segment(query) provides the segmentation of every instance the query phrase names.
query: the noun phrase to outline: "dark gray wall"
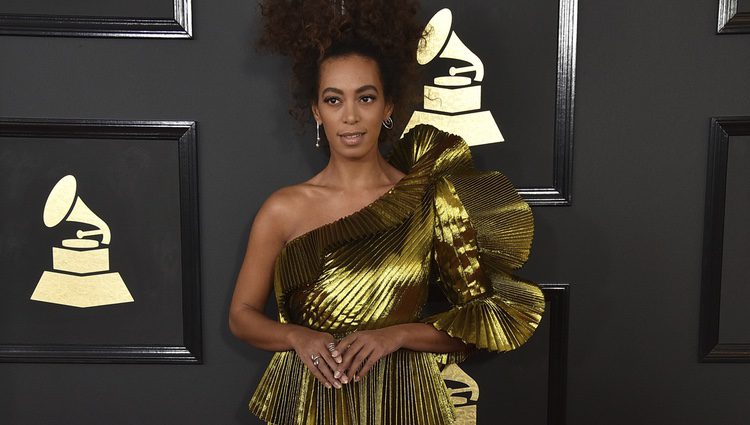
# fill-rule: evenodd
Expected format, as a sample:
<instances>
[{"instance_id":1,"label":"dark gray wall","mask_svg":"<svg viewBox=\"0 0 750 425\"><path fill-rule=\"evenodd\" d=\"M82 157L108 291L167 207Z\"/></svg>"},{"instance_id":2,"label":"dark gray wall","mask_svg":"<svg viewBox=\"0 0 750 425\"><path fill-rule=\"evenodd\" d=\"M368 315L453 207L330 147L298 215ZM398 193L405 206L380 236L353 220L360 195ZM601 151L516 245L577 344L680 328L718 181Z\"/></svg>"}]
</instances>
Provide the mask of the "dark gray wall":
<instances>
[{"instance_id":1,"label":"dark gray wall","mask_svg":"<svg viewBox=\"0 0 750 425\"><path fill-rule=\"evenodd\" d=\"M717 0L596 1L580 3L576 98L573 206L536 208L537 231L532 257L523 274L540 282L569 282L571 286L568 392L568 423L577 425L646 423L747 424L750 366L746 364L704 364L697 361L704 194L710 116L750 114L750 34L715 36ZM193 40L106 39L0 36L0 117L197 120L205 364L198 366L144 365L0 364L0 422L12 424L227 424L256 423L245 405L270 355L237 342L228 332L226 321L228 305L252 217L264 198L275 188L304 179L322 166L325 158L315 153L312 134L299 135L287 116L286 60L259 55L251 48L258 21L253 1L195 1ZM489 404L492 394L483 393L482 402Z\"/></svg>"}]
</instances>

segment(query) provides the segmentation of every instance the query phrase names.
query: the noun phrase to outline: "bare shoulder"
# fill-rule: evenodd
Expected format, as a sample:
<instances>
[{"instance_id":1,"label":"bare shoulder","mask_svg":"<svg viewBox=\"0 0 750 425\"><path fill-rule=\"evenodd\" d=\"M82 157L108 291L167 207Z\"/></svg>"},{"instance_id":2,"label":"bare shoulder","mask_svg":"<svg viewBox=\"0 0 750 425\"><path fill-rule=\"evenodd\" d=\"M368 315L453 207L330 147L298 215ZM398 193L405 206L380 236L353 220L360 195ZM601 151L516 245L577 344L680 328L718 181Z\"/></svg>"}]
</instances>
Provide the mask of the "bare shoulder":
<instances>
[{"instance_id":1,"label":"bare shoulder","mask_svg":"<svg viewBox=\"0 0 750 425\"><path fill-rule=\"evenodd\" d=\"M263 226L269 226L273 228L275 233L285 241L289 240L291 235L294 233L304 212L310 210L310 206L315 200L319 194L315 187L307 182L306 182L283 187L275 191L266 199L258 212L254 223L254 227L258 225Z\"/></svg>"},{"instance_id":2,"label":"bare shoulder","mask_svg":"<svg viewBox=\"0 0 750 425\"><path fill-rule=\"evenodd\" d=\"M261 209L266 209L277 215L293 213L298 210L306 208L310 201L314 200L319 194L319 189L314 185L306 182L283 187L277 190L270 195L264 203Z\"/></svg>"}]
</instances>

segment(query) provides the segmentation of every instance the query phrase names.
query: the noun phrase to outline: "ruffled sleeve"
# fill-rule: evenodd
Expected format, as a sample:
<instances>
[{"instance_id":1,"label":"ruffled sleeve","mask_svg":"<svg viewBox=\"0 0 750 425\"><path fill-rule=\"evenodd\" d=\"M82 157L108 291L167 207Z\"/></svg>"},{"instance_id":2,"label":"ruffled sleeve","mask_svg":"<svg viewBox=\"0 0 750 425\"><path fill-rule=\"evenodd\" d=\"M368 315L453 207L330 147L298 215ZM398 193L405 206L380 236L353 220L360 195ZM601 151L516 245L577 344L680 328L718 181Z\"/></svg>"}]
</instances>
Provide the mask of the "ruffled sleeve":
<instances>
[{"instance_id":1,"label":"ruffled sleeve","mask_svg":"<svg viewBox=\"0 0 750 425\"><path fill-rule=\"evenodd\" d=\"M519 195L507 178L499 172L480 172L469 166L446 167L446 171L435 176L434 189L434 227L433 254L439 277L436 281L453 307L448 310L428 317L421 320L475 347L492 351L508 351L519 347L531 337L540 322L545 306L544 294L537 285L513 275L513 271L521 267L528 258L533 234L533 217L529 206ZM464 155L469 155L467 147Z\"/></svg>"}]
</instances>

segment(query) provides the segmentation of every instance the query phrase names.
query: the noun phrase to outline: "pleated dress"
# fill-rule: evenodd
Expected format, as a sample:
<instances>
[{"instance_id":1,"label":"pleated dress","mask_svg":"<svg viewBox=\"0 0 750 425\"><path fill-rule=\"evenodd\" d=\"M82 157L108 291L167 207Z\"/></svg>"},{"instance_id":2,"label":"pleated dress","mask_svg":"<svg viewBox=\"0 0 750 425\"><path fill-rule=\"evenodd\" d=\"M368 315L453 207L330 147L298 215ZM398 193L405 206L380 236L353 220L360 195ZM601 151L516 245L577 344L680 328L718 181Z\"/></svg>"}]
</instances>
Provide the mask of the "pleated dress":
<instances>
[{"instance_id":1,"label":"pleated dress","mask_svg":"<svg viewBox=\"0 0 750 425\"><path fill-rule=\"evenodd\" d=\"M459 137L422 124L414 128L395 144L387 160L406 175L386 193L356 212L312 230L286 243L274 264L274 290L280 323L292 323L332 334L338 340L352 332L414 322L425 322L469 344L470 350L508 351L517 348L530 338L541 319L545 306L543 293L537 285L511 274L527 260L533 235L533 217L529 207L504 175L496 171L485 172L474 169L468 145ZM315 378L293 350L274 353L249 403L250 412L273 425L432 425L453 424L456 413L439 370L447 363L462 361L469 352L441 354L400 349L378 360L369 372L357 382L351 381L340 389L328 389ZM445 310L426 315L425 306L430 290L442 293L449 303Z\"/></svg>"}]
</instances>

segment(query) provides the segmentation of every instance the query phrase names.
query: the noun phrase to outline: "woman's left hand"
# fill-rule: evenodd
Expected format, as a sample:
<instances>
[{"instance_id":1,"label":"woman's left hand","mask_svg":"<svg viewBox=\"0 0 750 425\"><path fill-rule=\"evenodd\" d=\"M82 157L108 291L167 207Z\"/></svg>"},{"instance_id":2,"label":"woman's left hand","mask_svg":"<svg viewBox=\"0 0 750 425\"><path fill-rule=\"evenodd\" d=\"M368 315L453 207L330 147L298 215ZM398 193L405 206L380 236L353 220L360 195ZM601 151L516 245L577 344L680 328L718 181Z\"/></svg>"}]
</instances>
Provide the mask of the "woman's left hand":
<instances>
[{"instance_id":1,"label":"woman's left hand","mask_svg":"<svg viewBox=\"0 0 750 425\"><path fill-rule=\"evenodd\" d=\"M336 348L339 353L343 353L342 362L338 364L338 369L333 376L345 383L352 379L356 382L366 374L379 359L399 349L401 345L397 332L391 328L381 328L381 329L357 331L340 340Z\"/></svg>"}]
</instances>

